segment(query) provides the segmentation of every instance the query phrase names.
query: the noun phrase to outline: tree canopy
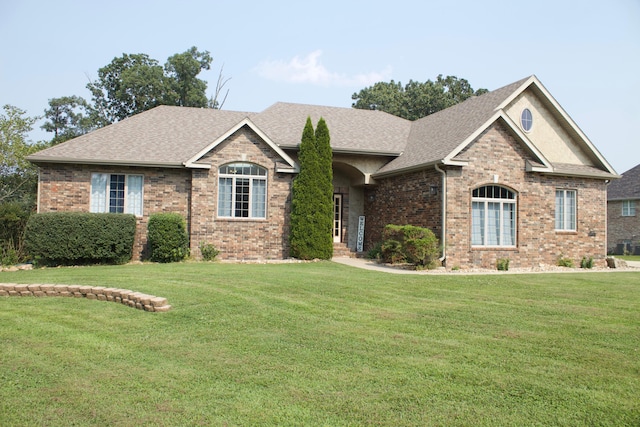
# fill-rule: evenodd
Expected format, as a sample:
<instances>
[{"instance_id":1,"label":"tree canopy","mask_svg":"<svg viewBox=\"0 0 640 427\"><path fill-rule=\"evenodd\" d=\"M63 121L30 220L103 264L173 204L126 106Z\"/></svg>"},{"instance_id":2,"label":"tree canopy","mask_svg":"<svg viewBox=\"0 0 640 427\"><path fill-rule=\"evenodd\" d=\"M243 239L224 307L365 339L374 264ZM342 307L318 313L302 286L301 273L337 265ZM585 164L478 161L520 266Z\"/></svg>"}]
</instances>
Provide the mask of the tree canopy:
<instances>
[{"instance_id":1,"label":"tree canopy","mask_svg":"<svg viewBox=\"0 0 640 427\"><path fill-rule=\"evenodd\" d=\"M49 100L49 108L45 110L45 123L42 128L55 134L51 142L56 144L118 121L160 105L170 105L205 108L220 108L221 104L217 100L220 91L228 79L224 80L221 74L218 80L215 97L207 98L207 82L197 77L204 70L209 70L212 62L212 57L208 51L200 51L194 46L186 51L169 57L163 67L158 61L145 54L124 54L98 70L98 78L87 85L91 95L91 103L78 96L66 96Z\"/></svg>"},{"instance_id":2,"label":"tree canopy","mask_svg":"<svg viewBox=\"0 0 640 427\"><path fill-rule=\"evenodd\" d=\"M354 102L351 107L359 109L371 109L380 110L410 120L415 120L444 109L470 98L488 92L487 89L474 90L466 79L460 79L454 76L445 77L438 75L436 81L428 80L424 83L411 80L404 87L399 81L379 82L352 95Z\"/></svg>"},{"instance_id":3,"label":"tree canopy","mask_svg":"<svg viewBox=\"0 0 640 427\"><path fill-rule=\"evenodd\" d=\"M43 144L32 144L28 142L27 137L37 119L26 116L26 112L14 106L5 105L0 116L0 203L8 201L28 199L33 202L37 177L35 167L25 157L45 147Z\"/></svg>"}]
</instances>

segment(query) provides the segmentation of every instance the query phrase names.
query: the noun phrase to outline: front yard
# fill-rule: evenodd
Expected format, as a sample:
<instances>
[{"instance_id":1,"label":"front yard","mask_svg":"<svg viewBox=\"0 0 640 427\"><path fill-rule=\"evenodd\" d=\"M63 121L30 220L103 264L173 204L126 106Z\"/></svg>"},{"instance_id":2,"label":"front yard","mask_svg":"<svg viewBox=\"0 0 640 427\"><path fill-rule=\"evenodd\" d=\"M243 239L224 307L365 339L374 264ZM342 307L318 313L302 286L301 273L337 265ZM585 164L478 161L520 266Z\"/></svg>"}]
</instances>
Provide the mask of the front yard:
<instances>
[{"instance_id":1,"label":"front yard","mask_svg":"<svg viewBox=\"0 0 640 427\"><path fill-rule=\"evenodd\" d=\"M191 425L565 425L640 425L640 272L512 275L396 275L355 269L329 262L266 265L183 263L47 269L0 274L0 282L75 284L124 288L167 298L173 308L167 313L149 313L114 303L72 298L0 297L0 425L86 426Z\"/></svg>"}]
</instances>

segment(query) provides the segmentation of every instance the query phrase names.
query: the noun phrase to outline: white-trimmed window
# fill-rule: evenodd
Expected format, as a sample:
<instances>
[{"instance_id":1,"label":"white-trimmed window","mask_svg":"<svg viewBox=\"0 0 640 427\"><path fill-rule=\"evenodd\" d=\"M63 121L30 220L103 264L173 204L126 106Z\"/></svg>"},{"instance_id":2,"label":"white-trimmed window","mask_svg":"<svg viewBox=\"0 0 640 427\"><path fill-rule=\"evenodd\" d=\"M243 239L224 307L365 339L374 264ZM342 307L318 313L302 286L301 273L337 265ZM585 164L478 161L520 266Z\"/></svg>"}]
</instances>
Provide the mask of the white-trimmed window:
<instances>
[{"instance_id":1,"label":"white-trimmed window","mask_svg":"<svg viewBox=\"0 0 640 427\"><path fill-rule=\"evenodd\" d=\"M622 203L622 216L636 216L635 200L624 200Z\"/></svg>"},{"instance_id":2,"label":"white-trimmed window","mask_svg":"<svg viewBox=\"0 0 640 427\"><path fill-rule=\"evenodd\" d=\"M266 198L267 170L260 166L248 163L232 163L219 167L219 174L218 203L218 217L239 218L266 218Z\"/></svg>"},{"instance_id":3,"label":"white-trimmed window","mask_svg":"<svg viewBox=\"0 0 640 427\"><path fill-rule=\"evenodd\" d=\"M142 216L143 210L143 175L137 175L114 174L98 173L92 173L91 180L90 212L101 213L129 213L138 216Z\"/></svg>"},{"instance_id":4,"label":"white-trimmed window","mask_svg":"<svg viewBox=\"0 0 640 427\"><path fill-rule=\"evenodd\" d=\"M555 199L555 229L565 231L576 231L576 190L571 190L557 189Z\"/></svg>"},{"instance_id":5,"label":"white-trimmed window","mask_svg":"<svg viewBox=\"0 0 640 427\"><path fill-rule=\"evenodd\" d=\"M475 188L472 193L472 233L471 240L472 246L501 246L514 247L516 243L516 208L517 200L516 193L504 187L493 185Z\"/></svg>"},{"instance_id":6,"label":"white-trimmed window","mask_svg":"<svg viewBox=\"0 0 640 427\"><path fill-rule=\"evenodd\" d=\"M533 124L533 116L531 112L528 108L524 108L521 114L521 125L524 131L526 132L530 132L532 128Z\"/></svg>"}]
</instances>

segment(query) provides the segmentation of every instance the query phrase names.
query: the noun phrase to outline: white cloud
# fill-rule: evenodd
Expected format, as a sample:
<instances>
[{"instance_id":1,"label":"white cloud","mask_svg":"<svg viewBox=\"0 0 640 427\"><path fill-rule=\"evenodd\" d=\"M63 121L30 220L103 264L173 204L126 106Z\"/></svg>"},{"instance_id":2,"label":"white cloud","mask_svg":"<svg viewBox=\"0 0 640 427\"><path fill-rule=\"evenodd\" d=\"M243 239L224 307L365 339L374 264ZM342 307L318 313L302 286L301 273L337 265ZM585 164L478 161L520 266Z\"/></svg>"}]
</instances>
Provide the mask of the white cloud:
<instances>
[{"instance_id":1,"label":"white cloud","mask_svg":"<svg viewBox=\"0 0 640 427\"><path fill-rule=\"evenodd\" d=\"M261 62L257 68L258 73L263 77L270 80L297 83L303 83L322 86L368 86L380 81L387 80L391 74L391 67L387 66L383 71L363 73L350 76L343 74L331 72L321 63L319 59L322 54L322 50L316 50L303 57L296 56L287 62L282 60L270 60Z\"/></svg>"}]
</instances>

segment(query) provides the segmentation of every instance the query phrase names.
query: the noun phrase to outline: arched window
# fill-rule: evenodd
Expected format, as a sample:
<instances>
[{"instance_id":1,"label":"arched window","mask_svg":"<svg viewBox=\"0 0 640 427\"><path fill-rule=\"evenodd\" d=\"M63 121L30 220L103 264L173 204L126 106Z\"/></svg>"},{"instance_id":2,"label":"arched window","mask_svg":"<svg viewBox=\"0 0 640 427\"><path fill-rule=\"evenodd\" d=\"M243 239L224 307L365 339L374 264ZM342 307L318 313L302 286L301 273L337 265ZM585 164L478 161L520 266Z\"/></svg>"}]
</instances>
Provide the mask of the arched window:
<instances>
[{"instance_id":1,"label":"arched window","mask_svg":"<svg viewBox=\"0 0 640 427\"><path fill-rule=\"evenodd\" d=\"M232 163L219 167L219 174L218 203L218 217L241 218L266 218L266 196L267 171L265 168L249 163Z\"/></svg>"},{"instance_id":2,"label":"arched window","mask_svg":"<svg viewBox=\"0 0 640 427\"><path fill-rule=\"evenodd\" d=\"M494 184L474 189L472 193L472 235L471 240L472 246L515 246L516 226L516 209L517 197L515 192L506 188Z\"/></svg>"}]
</instances>

